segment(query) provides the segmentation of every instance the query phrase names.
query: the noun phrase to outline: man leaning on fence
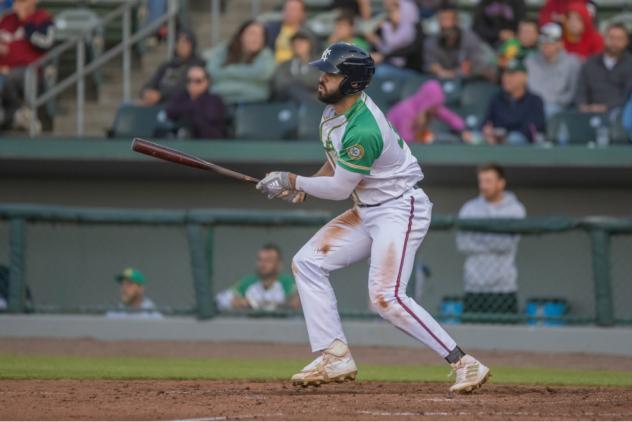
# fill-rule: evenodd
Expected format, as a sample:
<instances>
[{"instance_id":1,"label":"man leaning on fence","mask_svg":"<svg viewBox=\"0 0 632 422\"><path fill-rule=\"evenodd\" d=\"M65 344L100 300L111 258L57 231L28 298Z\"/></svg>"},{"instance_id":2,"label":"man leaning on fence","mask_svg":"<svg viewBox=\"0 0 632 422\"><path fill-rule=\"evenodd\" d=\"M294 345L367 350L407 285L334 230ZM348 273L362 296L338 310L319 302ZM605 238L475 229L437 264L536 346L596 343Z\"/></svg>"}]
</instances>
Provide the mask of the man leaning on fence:
<instances>
[{"instance_id":1,"label":"man leaning on fence","mask_svg":"<svg viewBox=\"0 0 632 422\"><path fill-rule=\"evenodd\" d=\"M499 322L501 318L485 316L479 317L470 314L497 314L514 315L518 313L517 292L517 272L515 260L520 236L505 234L492 234L480 232L458 232L456 241L458 250L465 255L464 276L464 322ZM525 207L514 194L505 190L506 182L504 169L496 164L485 164L478 168L479 196L466 202L459 212L459 218L524 218L526 214Z\"/></svg>"}]
</instances>

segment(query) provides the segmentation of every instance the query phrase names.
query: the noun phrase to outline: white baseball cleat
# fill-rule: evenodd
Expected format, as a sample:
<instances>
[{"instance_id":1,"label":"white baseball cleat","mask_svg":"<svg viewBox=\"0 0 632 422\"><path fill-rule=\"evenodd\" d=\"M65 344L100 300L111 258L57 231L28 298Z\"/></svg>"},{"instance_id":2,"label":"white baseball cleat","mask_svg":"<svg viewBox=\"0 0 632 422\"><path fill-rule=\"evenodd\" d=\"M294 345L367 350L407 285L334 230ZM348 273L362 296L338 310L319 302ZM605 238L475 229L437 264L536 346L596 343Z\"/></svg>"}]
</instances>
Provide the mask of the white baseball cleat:
<instances>
[{"instance_id":1,"label":"white baseball cleat","mask_svg":"<svg viewBox=\"0 0 632 422\"><path fill-rule=\"evenodd\" d=\"M487 382L491 375L489 368L485 366L473 357L469 355L465 355L456 363L452 365L453 371L456 375L456 381L450 388L450 392L465 393L469 393L481 387L485 383Z\"/></svg>"},{"instance_id":2,"label":"white baseball cleat","mask_svg":"<svg viewBox=\"0 0 632 422\"><path fill-rule=\"evenodd\" d=\"M339 340L335 340L321 355L309 364L298 373L293 375L291 379L294 385L299 385L304 387L311 386L317 386L328 383L336 382L341 383L347 381L354 381L357 374L357 368L347 345L343 342Z\"/></svg>"}]
</instances>

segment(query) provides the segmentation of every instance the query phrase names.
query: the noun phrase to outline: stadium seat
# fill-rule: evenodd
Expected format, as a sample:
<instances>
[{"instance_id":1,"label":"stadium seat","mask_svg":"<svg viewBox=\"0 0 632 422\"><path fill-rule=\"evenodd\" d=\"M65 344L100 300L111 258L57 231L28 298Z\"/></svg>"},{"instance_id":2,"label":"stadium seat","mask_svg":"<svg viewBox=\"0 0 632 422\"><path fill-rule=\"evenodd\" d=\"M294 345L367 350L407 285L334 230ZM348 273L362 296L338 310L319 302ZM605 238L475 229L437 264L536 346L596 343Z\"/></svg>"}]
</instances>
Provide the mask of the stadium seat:
<instances>
[{"instance_id":1,"label":"stadium seat","mask_svg":"<svg viewBox=\"0 0 632 422\"><path fill-rule=\"evenodd\" d=\"M465 83L462 90L461 95L460 103L462 107L481 107L486 109L491 99L501 89L498 85L482 80L474 80Z\"/></svg>"},{"instance_id":2,"label":"stadium seat","mask_svg":"<svg viewBox=\"0 0 632 422\"><path fill-rule=\"evenodd\" d=\"M160 107L145 107L128 104L125 104L118 108L112 128L108 132L108 137L113 138L152 137L158 125L158 115L162 108Z\"/></svg>"},{"instance_id":3,"label":"stadium seat","mask_svg":"<svg viewBox=\"0 0 632 422\"><path fill-rule=\"evenodd\" d=\"M628 134L623 126L621 112L615 122L611 126L611 143L616 144L630 144L632 141L628 136Z\"/></svg>"},{"instance_id":4,"label":"stadium seat","mask_svg":"<svg viewBox=\"0 0 632 422\"><path fill-rule=\"evenodd\" d=\"M415 94L421 85L430 80L438 80L445 94L445 105L458 105L461 99L462 83L460 79L444 80L440 80L428 74L419 74L413 77L407 78L401 90L401 99L404 99Z\"/></svg>"},{"instance_id":5,"label":"stadium seat","mask_svg":"<svg viewBox=\"0 0 632 422\"><path fill-rule=\"evenodd\" d=\"M478 105L474 104L474 105L458 107L454 108L453 111L460 115L464 119L465 125L467 130L480 130L481 125L486 112L486 107L484 108Z\"/></svg>"},{"instance_id":6,"label":"stadium seat","mask_svg":"<svg viewBox=\"0 0 632 422\"><path fill-rule=\"evenodd\" d=\"M367 93L380 108L386 112L397 102L401 99L402 90L405 83L405 79L400 77L374 77L370 84L366 90Z\"/></svg>"},{"instance_id":7,"label":"stadium seat","mask_svg":"<svg viewBox=\"0 0 632 422\"><path fill-rule=\"evenodd\" d=\"M297 119L298 111L296 106L292 103L285 103L278 103L252 104L239 106L236 111L234 123L235 127L235 137L239 139L253 139L270 140L295 139L297 130Z\"/></svg>"},{"instance_id":8,"label":"stadium seat","mask_svg":"<svg viewBox=\"0 0 632 422\"><path fill-rule=\"evenodd\" d=\"M421 85L429 80L434 79L434 77L430 75L426 74L419 74L415 76L407 79L402 88L401 97L400 99L404 99L411 96L416 93Z\"/></svg>"},{"instance_id":9,"label":"stadium seat","mask_svg":"<svg viewBox=\"0 0 632 422\"><path fill-rule=\"evenodd\" d=\"M324 107L323 103L313 102L304 103L299 107L298 116L298 140L314 140L319 139L319 127Z\"/></svg>"},{"instance_id":10,"label":"stadium seat","mask_svg":"<svg viewBox=\"0 0 632 422\"><path fill-rule=\"evenodd\" d=\"M451 131L450 127L445 123L437 119L433 119L429 125L429 129L433 132L434 138L434 143L439 144L456 144L461 143L460 137Z\"/></svg>"},{"instance_id":11,"label":"stadium seat","mask_svg":"<svg viewBox=\"0 0 632 422\"><path fill-rule=\"evenodd\" d=\"M607 114L603 113L584 113L577 111L565 111L554 115L547 123L547 137L550 142L561 144L586 144L589 142L595 142L597 138L597 130L601 127L607 127L611 137L610 125Z\"/></svg>"}]
</instances>

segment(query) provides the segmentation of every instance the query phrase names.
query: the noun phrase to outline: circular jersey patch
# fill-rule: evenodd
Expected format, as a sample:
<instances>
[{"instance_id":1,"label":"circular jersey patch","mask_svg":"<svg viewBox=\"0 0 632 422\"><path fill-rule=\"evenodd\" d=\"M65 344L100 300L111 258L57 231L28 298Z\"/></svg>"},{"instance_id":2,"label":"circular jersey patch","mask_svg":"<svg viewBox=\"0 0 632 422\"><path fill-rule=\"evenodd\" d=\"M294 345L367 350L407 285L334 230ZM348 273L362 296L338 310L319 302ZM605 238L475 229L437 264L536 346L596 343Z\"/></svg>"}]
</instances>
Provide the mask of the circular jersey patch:
<instances>
[{"instance_id":1,"label":"circular jersey patch","mask_svg":"<svg viewBox=\"0 0 632 422\"><path fill-rule=\"evenodd\" d=\"M350 159L355 160L359 160L364 156L365 152L363 147L360 144L356 144L352 146L347 148L346 151Z\"/></svg>"}]
</instances>

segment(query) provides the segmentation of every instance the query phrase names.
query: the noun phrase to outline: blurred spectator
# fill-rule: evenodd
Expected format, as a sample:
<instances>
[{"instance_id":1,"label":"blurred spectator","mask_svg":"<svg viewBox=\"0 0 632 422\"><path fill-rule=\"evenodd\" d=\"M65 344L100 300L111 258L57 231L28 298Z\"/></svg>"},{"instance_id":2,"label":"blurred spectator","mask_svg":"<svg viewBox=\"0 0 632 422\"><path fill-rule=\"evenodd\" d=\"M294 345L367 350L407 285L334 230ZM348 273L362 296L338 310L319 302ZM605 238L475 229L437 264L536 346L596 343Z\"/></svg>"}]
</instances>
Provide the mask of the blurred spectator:
<instances>
[{"instance_id":1,"label":"blurred spectator","mask_svg":"<svg viewBox=\"0 0 632 422\"><path fill-rule=\"evenodd\" d=\"M517 271L515 260L520 236L504 234L491 234L476 232L457 232L456 242L458 250L465 255L464 272L463 276L465 293L463 313L485 313L518 314L517 294ZM498 165L489 163L478 168L478 178L479 196L465 203L459 212L459 218L524 218L526 214L525 207L513 193L506 191L506 181L504 169Z\"/></svg>"},{"instance_id":2,"label":"blurred spectator","mask_svg":"<svg viewBox=\"0 0 632 422\"><path fill-rule=\"evenodd\" d=\"M9 268L3 265L0 265L0 312L6 310L8 306L9 286Z\"/></svg>"},{"instance_id":3,"label":"blurred spectator","mask_svg":"<svg viewBox=\"0 0 632 422\"><path fill-rule=\"evenodd\" d=\"M314 53L311 38L301 32L297 32L292 38L292 42L293 58L283 63L278 66L273 78L273 89L275 99L283 101L287 100L291 100L299 103L314 100L314 95L317 90L320 73L317 69L309 65Z\"/></svg>"},{"instance_id":4,"label":"blurred spectator","mask_svg":"<svg viewBox=\"0 0 632 422\"><path fill-rule=\"evenodd\" d=\"M256 274L248 275L239 280L233 287L217 294L217 305L220 310L249 309L271 311L281 308L300 309L300 303L293 278L286 274L281 274L282 264L282 258L280 248L273 244L266 244L258 252L256 264Z\"/></svg>"},{"instance_id":5,"label":"blurred spectator","mask_svg":"<svg viewBox=\"0 0 632 422\"><path fill-rule=\"evenodd\" d=\"M365 40L355 34L354 16L349 13L341 13L336 19L334 29L328 40L328 44L332 44L338 42L346 42L357 46L368 52L370 51L370 44Z\"/></svg>"},{"instance_id":6,"label":"blurred spectator","mask_svg":"<svg viewBox=\"0 0 632 422\"><path fill-rule=\"evenodd\" d=\"M300 30L313 37L315 43L316 37L304 25L306 18L306 7L303 0L285 0L282 19L281 21L267 22L265 28L267 36L267 46L274 52L274 56L276 63L282 63L292 58L291 37Z\"/></svg>"},{"instance_id":7,"label":"blurred spectator","mask_svg":"<svg viewBox=\"0 0 632 422\"><path fill-rule=\"evenodd\" d=\"M434 80L430 80L423 84L415 94L397 103L387 114L388 119L393 125L402 138L407 142L431 143L434 139L434 135L430 129L429 125L433 119L440 120L450 127L453 131L461 133L465 127L463 119L458 115L447 108L444 104L445 96L440 84Z\"/></svg>"},{"instance_id":8,"label":"blurred spectator","mask_svg":"<svg viewBox=\"0 0 632 422\"><path fill-rule=\"evenodd\" d=\"M440 28L439 34L428 38L425 43L424 50L424 64L426 71L442 79L450 79L461 76L466 77L484 73L486 65L486 55L482 42L476 34L469 30L460 28L458 24L458 13L456 8L450 4L444 4L437 14Z\"/></svg>"},{"instance_id":9,"label":"blurred spectator","mask_svg":"<svg viewBox=\"0 0 632 422\"><path fill-rule=\"evenodd\" d=\"M501 43L516 37L519 22L526 17L526 5L524 0L481 0L477 5L474 12L474 21L472 27L473 31L478 34L481 39L490 45L496 47Z\"/></svg>"},{"instance_id":10,"label":"blurred spectator","mask_svg":"<svg viewBox=\"0 0 632 422\"><path fill-rule=\"evenodd\" d=\"M188 70L186 77L186 88L172 96L166 106L166 115L171 121L176 122L177 126L186 130L188 137L199 139L211 139L224 138L226 134L226 127L225 109L222 99L217 95L209 93L210 79L203 66L195 65Z\"/></svg>"},{"instance_id":11,"label":"blurred spectator","mask_svg":"<svg viewBox=\"0 0 632 422\"><path fill-rule=\"evenodd\" d=\"M539 96L533 94L527 90L528 77L524 63L518 60L514 60L508 64L502 75L502 91L492 97L485 117L483 121L483 132L486 142L493 144L523 144L535 142L545 129L545 118L543 102Z\"/></svg>"},{"instance_id":12,"label":"blurred spectator","mask_svg":"<svg viewBox=\"0 0 632 422\"><path fill-rule=\"evenodd\" d=\"M23 90L26 67L45 54L47 50L51 48L54 42L54 26L51 16L43 9L37 8L36 0L20 0L13 3L13 10L4 14L0 19L0 83L2 91L2 110L4 115L1 121L3 127L7 128L12 124L21 128L28 128L31 120L36 118L28 108L20 108L25 94Z\"/></svg>"},{"instance_id":13,"label":"blurred spectator","mask_svg":"<svg viewBox=\"0 0 632 422\"><path fill-rule=\"evenodd\" d=\"M270 95L270 82L276 66L273 53L266 46L266 32L262 24L254 20L249 20L241 25L228 44L222 44L212 49L207 65L207 69L213 80L212 91L222 96L223 100L228 103L252 102L267 101Z\"/></svg>"},{"instance_id":14,"label":"blurred spectator","mask_svg":"<svg viewBox=\"0 0 632 422\"><path fill-rule=\"evenodd\" d=\"M546 0L544 6L540 9L539 16L539 24L542 26L550 22L556 22L563 25L570 7L575 4L586 5L588 1L584 0Z\"/></svg>"},{"instance_id":15,"label":"blurred spectator","mask_svg":"<svg viewBox=\"0 0 632 422\"><path fill-rule=\"evenodd\" d=\"M166 102L176 93L185 88L186 78L187 73L190 67L195 65L199 66L204 64L203 60L197 55L197 45L195 35L192 31L186 30L180 30L177 36L177 40L174 57L160 65L158 69L144 87L141 93L141 99L142 105L151 106Z\"/></svg>"},{"instance_id":16,"label":"blurred spectator","mask_svg":"<svg viewBox=\"0 0 632 422\"><path fill-rule=\"evenodd\" d=\"M9 269L7 266L0 264L0 312L4 311L8 308L9 302L9 276L10 274ZM24 303L26 311L28 312L32 311L33 305L33 301L31 291L28 284L25 289L25 303Z\"/></svg>"},{"instance_id":17,"label":"blurred spectator","mask_svg":"<svg viewBox=\"0 0 632 422\"><path fill-rule=\"evenodd\" d=\"M550 22L541 28L539 52L530 55L525 62L528 73L528 82L529 90L543 99L547 118L568 107L573 103L576 93L577 83L581 69L581 62L577 56L565 52L562 42L562 29L559 24Z\"/></svg>"},{"instance_id":18,"label":"blurred spectator","mask_svg":"<svg viewBox=\"0 0 632 422\"><path fill-rule=\"evenodd\" d=\"M341 11L344 13L350 13L354 16L358 16L363 19L370 19L372 14L371 0L332 0L330 7L330 9L336 9Z\"/></svg>"},{"instance_id":19,"label":"blurred spectator","mask_svg":"<svg viewBox=\"0 0 632 422\"><path fill-rule=\"evenodd\" d=\"M419 8L420 18L429 18L435 15L438 10L440 9L442 4L444 0L415 0Z\"/></svg>"},{"instance_id":20,"label":"blurred spectator","mask_svg":"<svg viewBox=\"0 0 632 422\"><path fill-rule=\"evenodd\" d=\"M411 68L417 71L421 70L423 34L419 22L419 14L417 6L413 0L384 0L384 6L387 16L374 33L367 33L364 38L377 50L371 55L377 65L388 65L396 68ZM380 74L386 69L379 66L375 73ZM418 59L409 59L412 53L416 53Z\"/></svg>"},{"instance_id":21,"label":"blurred spectator","mask_svg":"<svg viewBox=\"0 0 632 422\"><path fill-rule=\"evenodd\" d=\"M11 9L13 5L13 0L0 0L0 14L4 13L7 10Z\"/></svg>"},{"instance_id":22,"label":"blurred spectator","mask_svg":"<svg viewBox=\"0 0 632 422\"><path fill-rule=\"evenodd\" d=\"M167 9L167 0L147 0L146 5L147 9L146 10L147 15L144 24L145 27L150 25L162 17L166 13ZM156 31L155 39L159 40L164 38L166 34L166 25L161 25L163 26Z\"/></svg>"},{"instance_id":23,"label":"blurred spectator","mask_svg":"<svg viewBox=\"0 0 632 422\"><path fill-rule=\"evenodd\" d=\"M605 47L604 53L592 56L583 64L580 74L577 91L576 103L583 112L604 112L618 107L622 107L626 100L626 95L632 87L632 55L627 50L629 39L629 35L625 26L621 24L615 23L609 26L606 32Z\"/></svg>"},{"instance_id":24,"label":"blurred spectator","mask_svg":"<svg viewBox=\"0 0 632 422\"><path fill-rule=\"evenodd\" d=\"M502 70L508 62L514 59L524 59L532 52L537 51L538 45L539 28L536 20L532 19L525 19L519 22L518 29L517 38L510 39L502 43L499 49L498 60L498 65Z\"/></svg>"},{"instance_id":25,"label":"blurred spectator","mask_svg":"<svg viewBox=\"0 0 632 422\"><path fill-rule=\"evenodd\" d=\"M630 141L632 141L632 91L630 91L627 102L624 108L622 118L622 124L624 129L627 134Z\"/></svg>"},{"instance_id":26,"label":"blurred spectator","mask_svg":"<svg viewBox=\"0 0 632 422\"><path fill-rule=\"evenodd\" d=\"M576 54L584 59L592 55L602 52L604 47L603 39L601 35L595 27L592 21L592 18L586 6L581 4L572 4L569 8L566 18L564 28L564 47L570 53Z\"/></svg>"},{"instance_id":27,"label":"blurred spectator","mask_svg":"<svg viewBox=\"0 0 632 422\"><path fill-rule=\"evenodd\" d=\"M162 314L156 310L156 306L153 301L145 295L145 289L146 281L145 277L139 270L132 268L126 268L114 278L119 284L120 302L116 310L108 311L105 317L114 318L136 317L140 318L162 318Z\"/></svg>"}]
</instances>

